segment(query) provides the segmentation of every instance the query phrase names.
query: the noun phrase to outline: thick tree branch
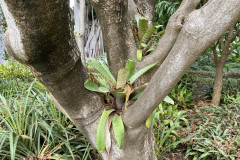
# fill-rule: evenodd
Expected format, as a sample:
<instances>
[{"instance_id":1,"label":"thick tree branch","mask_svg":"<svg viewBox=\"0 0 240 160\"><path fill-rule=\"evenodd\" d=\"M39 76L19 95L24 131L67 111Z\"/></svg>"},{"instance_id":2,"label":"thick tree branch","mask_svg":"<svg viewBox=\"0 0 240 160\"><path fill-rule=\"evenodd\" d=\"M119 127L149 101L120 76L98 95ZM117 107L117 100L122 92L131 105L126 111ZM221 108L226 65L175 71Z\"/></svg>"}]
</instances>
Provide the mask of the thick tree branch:
<instances>
[{"instance_id":1,"label":"thick tree branch","mask_svg":"<svg viewBox=\"0 0 240 160\"><path fill-rule=\"evenodd\" d=\"M128 108L128 111L123 115L124 119L124 123L130 128L134 128L143 124L148 117L153 112L157 105L161 102L187 71L188 69L201 54L212 44L218 39L239 19L240 13L240 1L232 0L224 1L226 0L211 0L207 5L200 9L190 14L173 47L170 53L161 66L154 75L151 80L148 86L144 91L144 92L134 104Z\"/></svg>"},{"instance_id":2,"label":"thick tree branch","mask_svg":"<svg viewBox=\"0 0 240 160\"><path fill-rule=\"evenodd\" d=\"M27 0L2 0L1 2L8 25L8 29L5 35L6 48L9 55L29 67L37 79L44 84L46 88L50 91L64 113L65 112L73 121L81 131L85 134L84 127L99 117L101 113L99 111L104 107L99 97L85 89L83 85L87 75L83 67L80 59L80 55L70 23L69 5L67 1L60 1L50 0L46 2L45 1Z\"/></svg>"},{"instance_id":3,"label":"thick tree branch","mask_svg":"<svg viewBox=\"0 0 240 160\"><path fill-rule=\"evenodd\" d=\"M183 1L178 9L170 18L164 34L159 41L157 46L153 52L147 56L143 58L142 62L137 65L137 70L142 68L147 65L154 64L152 63L157 63L161 64L167 56L172 48L184 24L187 19L188 15L195 9L200 1L201 0L183 0Z\"/></svg>"}]
</instances>

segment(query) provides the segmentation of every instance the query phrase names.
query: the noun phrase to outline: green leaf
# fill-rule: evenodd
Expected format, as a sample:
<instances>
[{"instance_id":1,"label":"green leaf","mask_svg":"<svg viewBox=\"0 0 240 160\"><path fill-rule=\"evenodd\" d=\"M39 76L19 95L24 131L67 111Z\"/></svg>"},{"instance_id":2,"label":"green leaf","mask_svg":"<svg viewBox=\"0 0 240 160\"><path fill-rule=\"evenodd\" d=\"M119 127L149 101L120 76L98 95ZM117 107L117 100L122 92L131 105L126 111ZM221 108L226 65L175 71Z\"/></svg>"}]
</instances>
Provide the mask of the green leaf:
<instances>
[{"instance_id":1,"label":"green leaf","mask_svg":"<svg viewBox=\"0 0 240 160\"><path fill-rule=\"evenodd\" d=\"M137 79L142 75L148 71L152 68L157 65L157 63L153 63L155 64L152 64L148 66L147 66L140 70L132 76L129 80L130 84L133 84L136 80Z\"/></svg>"},{"instance_id":2,"label":"green leaf","mask_svg":"<svg viewBox=\"0 0 240 160\"><path fill-rule=\"evenodd\" d=\"M112 123L114 134L117 142L120 149L123 147L124 137L125 132L124 125L122 120L122 116L120 114L120 116L116 114L115 114L113 118Z\"/></svg>"},{"instance_id":3,"label":"green leaf","mask_svg":"<svg viewBox=\"0 0 240 160\"><path fill-rule=\"evenodd\" d=\"M106 121L108 117L114 110L112 109L108 110L104 110L100 119L98 126L96 138L96 143L98 152L101 153L105 151L105 127Z\"/></svg>"},{"instance_id":4,"label":"green leaf","mask_svg":"<svg viewBox=\"0 0 240 160\"><path fill-rule=\"evenodd\" d=\"M146 48L148 45L144 43L141 43L141 47Z\"/></svg>"},{"instance_id":5,"label":"green leaf","mask_svg":"<svg viewBox=\"0 0 240 160\"><path fill-rule=\"evenodd\" d=\"M208 155L212 155L208 152L206 152L200 156L199 159L201 159L207 157Z\"/></svg>"},{"instance_id":6,"label":"green leaf","mask_svg":"<svg viewBox=\"0 0 240 160\"><path fill-rule=\"evenodd\" d=\"M145 124L147 128L151 128L150 127L154 119L156 113L156 109L150 116L151 117L147 117L149 118L147 119Z\"/></svg>"},{"instance_id":7,"label":"green leaf","mask_svg":"<svg viewBox=\"0 0 240 160\"><path fill-rule=\"evenodd\" d=\"M124 88L126 85L127 80L129 72L127 68L123 68L118 71L117 82L116 88L119 89L120 88Z\"/></svg>"},{"instance_id":8,"label":"green leaf","mask_svg":"<svg viewBox=\"0 0 240 160\"><path fill-rule=\"evenodd\" d=\"M128 76L128 80L132 77L134 73L135 63L133 60L128 59L126 63L125 68L127 68L129 72Z\"/></svg>"},{"instance_id":9,"label":"green leaf","mask_svg":"<svg viewBox=\"0 0 240 160\"><path fill-rule=\"evenodd\" d=\"M174 103L173 99L168 96L166 96L163 101L168 103L174 105Z\"/></svg>"},{"instance_id":10,"label":"green leaf","mask_svg":"<svg viewBox=\"0 0 240 160\"><path fill-rule=\"evenodd\" d=\"M142 41L142 39L148 28L148 21L149 20L145 19L141 18L143 19L139 19L138 28L139 40Z\"/></svg>"},{"instance_id":11,"label":"green leaf","mask_svg":"<svg viewBox=\"0 0 240 160\"><path fill-rule=\"evenodd\" d=\"M151 37L157 30L158 29L154 26L152 26L148 28L143 37L142 40L143 43L147 43Z\"/></svg>"},{"instance_id":12,"label":"green leaf","mask_svg":"<svg viewBox=\"0 0 240 160\"><path fill-rule=\"evenodd\" d=\"M131 99L132 100L136 100L140 97L143 92L142 90L141 92L140 92Z\"/></svg>"},{"instance_id":13,"label":"green leaf","mask_svg":"<svg viewBox=\"0 0 240 160\"><path fill-rule=\"evenodd\" d=\"M148 53L146 52L150 52L154 51L154 47L152 46L145 52Z\"/></svg>"},{"instance_id":14,"label":"green leaf","mask_svg":"<svg viewBox=\"0 0 240 160\"><path fill-rule=\"evenodd\" d=\"M96 92L105 93L109 92L110 91L106 88L104 87L98 87L98 85L93 82L93 81L89 79L84 83L84 87L89 90L92 91Z\"/></svg>"},{"instance_id":15,"label":"green leaf","mask_svg":"<svg viewBox=\"0 0 240 160\"><path fill-rule=\"evenodd\" d=\"M137 60L140 61L142 60L142 51L143 53L142 49L138 49L140 50L137 50Z\"/></svg>"},{"instance_id":16,"label":"green leaf","mask_svg":"<svg viewBox=\"0 0 240 160\"><path fill-rule=\"evenodd\" d=\"M103 77L109 80L115 84L116 86L116 81L114 77L111 73L108 67L104 64L102 64L95 59L89 59L87 63L93 67L95 69L101 74L102 74Z\"/></svg>"}]
</instances>

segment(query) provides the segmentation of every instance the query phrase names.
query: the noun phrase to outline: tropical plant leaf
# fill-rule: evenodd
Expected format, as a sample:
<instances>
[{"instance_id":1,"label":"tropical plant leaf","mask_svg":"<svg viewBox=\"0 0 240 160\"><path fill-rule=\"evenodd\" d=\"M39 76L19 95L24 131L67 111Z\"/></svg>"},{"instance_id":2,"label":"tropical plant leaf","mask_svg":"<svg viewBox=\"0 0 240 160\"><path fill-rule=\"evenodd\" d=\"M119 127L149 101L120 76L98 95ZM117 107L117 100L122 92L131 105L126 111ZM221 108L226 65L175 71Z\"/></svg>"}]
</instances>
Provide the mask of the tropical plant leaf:
<instances>
[{"instance_id":1,"label":"tropical plant leaf","mask_svg":"<svg viewBox=\"0 0 240 160\"><path fill-rule=\"evenodd\" d=\"M132 77L134 73L135 63L133 60L128 59L126 63L125 68L127 68L129 72L128 76L128 80Z\"/></svg>"},{"instance_id":2,"label":"tropical plant leaf","mask_svg":"<svg viewBox=\"0 0 240 160\"><path fill-rule=\"evenodd\" d=\"M141 19L139 19L138 26L138 28L139 40L142 41L142 39L148 28L148 20L143 18Z\"/></svg>"},{"instance_id":3,"label":"tropical plant leaf","mask_svg":"<svg viewBox=\"0 0 240 160\"><path fill-rule=\"evenodd\" d=\"M164 101L170 104L174 105L174 103L173 99L168 96L166 96L163 101Z\"/></svg>"},{"instance_id":4,"label":"tropical plant leaf","mask_svg":"<svg viewBox=\"0 0 240 160\"><path fill-rule=\"evenodd\" d=\"M135 81L137 79L142 75L148 71L152 68L158 64L156 63L149 65L140 70L132 76L129 80L130 84L133 84Z\"/></svg>"},{"instance_id":5,"label":"tropical plant leaf","mask_svg":"<svg viewBox=\"0 0 240 160\"><path fill-rule=\"evenodd\" d=\"M89 79L84 83L84 87L89 90L92 91L96 92L105 93L109 92L110 91L106 88L104 87L98 87L98 85L93 82L93 81Z\"/></svg>"},{"instance_id":6,"label":"tropical plant leaf","mask_svg":"<svg viewBox=\"0 0 240 160\"><path fill-rule=\"evenodd\" d=\"M115 114L112 121L112 124L115 137L116 140L120 149L123 147L124 137L125 132L124 125L122 120L122 116L120 114L120 116L116 114Z\"/></svg>"},{"instance_id":7,"label":"tropical plant leaf","mask_svg":"<svg viewBox=\"0 0 240 160\"><path fill-rule=\"evenodd\" d=\"M151 37L157 30L158 29L154 26L152 26L148 28L144 35L142 39L142 43L147 43Z\"/></svg>"},{"instance_id":8,"label":"tropical plant leaf","mask_svg":"<svg viewBox=\"0 0 240 160\"><path fill-rule=\"evenodd\" d=\"M102 64L95 59L89 59L87 63L93 67L95 69L101 74L102 74L103 77L109 80L115 84L116 86L116 81L114 77L107 66L104 64Z\"/></svg>"},{"instance_id":9,"label":"tropical plant leaf","mask_svg":"<svg viewBox=\"0 0 240 160\"><path fill-rule=\"evenodd\" d=\"M109 110L104 110L100 119L98 126L96 138L96 143L98 152L101 153L105 151L105 127L108 116L115 110L111 109Z\"/></svg>"},{"instance_id":10,"label":"tropical plant leaf","mask_svg":"<svg viewBox=\"0 0 240 160\"><path fill-rule=\"evenodd\" d=\"M129 72L127 68L123 68L118 71L117 83L116 87L117 89L124 88L126 85L127 80Z\"/></svg>"},{"instance_id":11,"label":"tropical plant leaf","mask_svg":"<svg viewBox=\"0 0 240 160\"><path fill-rule=\"evenodd\" d=\"M143 50L142 49L138 49L137 52L137 60L139 61L143 60L142 59Z\"/></svg>"}]
</instances>

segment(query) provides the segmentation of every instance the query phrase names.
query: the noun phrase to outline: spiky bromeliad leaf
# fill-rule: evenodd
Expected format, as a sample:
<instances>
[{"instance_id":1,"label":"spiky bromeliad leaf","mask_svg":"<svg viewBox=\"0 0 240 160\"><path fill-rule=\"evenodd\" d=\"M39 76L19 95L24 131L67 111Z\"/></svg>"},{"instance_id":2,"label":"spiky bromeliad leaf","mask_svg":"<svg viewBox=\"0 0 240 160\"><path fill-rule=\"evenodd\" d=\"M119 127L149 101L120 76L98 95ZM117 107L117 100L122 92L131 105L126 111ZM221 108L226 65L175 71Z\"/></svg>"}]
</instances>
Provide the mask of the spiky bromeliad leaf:
<instances>
[{"instance_id":1,"label":"spiky bromeliad leaf","mask_svg":"<svg viewBox=\"0 0 240 160\"><path fill-rule=\"evenodd\" d=\"M143 43L147 43L151 37L157 30L158 29L154 26L152 26L148 28L143 37L142 40Z\"/></svg>"},{"instance_id":2,"label":"spiky bromeliad leaf","mask_svg":"<svg viewBox=\"0 0 240 160\"><path fill-rule=\"evenodd\" d=\"M124 125L122 120L122 116L120 114L120 116L116 114L115 114L112 120L112 124L115 137L116 140L120 149L123 147L124 137L125 132Z\"/></svg>"},{"instance_id":3,"label":"spiky bromeliad leaf","mask_svg":"<svg viewBox=\"0 0 240 160\"><path fill-rule=\"evenodd\" d=\"M116 88L119 89L120 88L124 88L126 84L128 78L129 70L127 68L123 68L118 71L117 82Z\"/></svg>"},{"instance_id":4,"label":"spiky bromeliad leaf","mask_svg":"<svg viewBox=\"0 0 240 160\"><path fill-rule=\"evenodd\" d=\"M100 119L98 126L96 138L96 143L98 152L101 153L105 151L105 125L109 115L115 110L111 109L109 110L104 110Z\"/></svg>"},{"instance_id":5,"label":"spiky bromeliad leaf","mask_svg":"<svg viewBox=\"0 0 240 160\"><path fill-rule=\"evenodd\" d=\"M110 91L106 88L101 86L102 87L98 87L98 85L93 82L93 81L89 79L84 83L84 87L89 90L92 91L96 92L105 93L109 92Z\"/></svg>"},{"instance_id":6,"label":"spiky bromeliad leaf","mask_svg":"<svg viewBox=\"0 0 240 160\"><path fill-rule=\"evenodd\" d=\"M137 79L142 75L152 68L158 64L156 63L149 65L140 70L132 76L129 80L130 84L133 84L135 81Z\"/></svg>"},{"instance_id":7,"label":"spiky bromeliad leaf","mask_svg":"<svg viewBox=\"0 0 240 160\"><path fill-rule=\"evenodd\" d=\"M142 49L138 49L137 52L137 60L140 61L142 60L143 50Z\"/></svg>"},{"instance_id":8,"label":"spiky bromeliad leaf","mask_svg":"<svg viewBox=\"0 0 240 160\"><path fill-rule=\"evenodd\" d=\"M115 84L116 86L116 81L114 77L107 66L104 64L102 64L95 59L90 59L87 63L90 65L95 69L101 74L102 74L103 77L109 80Z\"/></svg>"},{"instance_id":9,"label":"spiky bromeliad leaf","mask_svg":"<svg viewBox=\"0 0 240 160\"><path fill-rule=\"evenodd\" d=\"M134 74L135 62L132 60L128 59L126 63L125 68L127 68L129 72L128 77L129 80L133 75Z\"/></svg>"},{"instance_id":10,"label":"spiky bromeliad leaf","mask_svg":"<svg viewBox=\"0 0 240 160\"><path fill-rule=\"evenodd\" d=\"M146 19L141 18L143 19L139 19L138 26L138 32L139 40L142 41L142 39L148 28L148 20Z\"/></svg>"}]
</instances>

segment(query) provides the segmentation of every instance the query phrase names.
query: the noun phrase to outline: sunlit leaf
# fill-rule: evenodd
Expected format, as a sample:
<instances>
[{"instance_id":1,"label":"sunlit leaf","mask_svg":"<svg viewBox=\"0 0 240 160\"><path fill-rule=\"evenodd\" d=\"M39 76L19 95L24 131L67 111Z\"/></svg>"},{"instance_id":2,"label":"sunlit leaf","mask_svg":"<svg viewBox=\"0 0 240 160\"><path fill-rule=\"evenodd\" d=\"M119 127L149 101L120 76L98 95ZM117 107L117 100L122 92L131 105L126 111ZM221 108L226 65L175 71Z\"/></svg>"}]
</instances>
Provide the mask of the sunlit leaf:
<instances>
[{"instance_id":1,"label":"sunlit leaf","mask_svg":"<svg viewBox=\"0 0 240 160\"><path fill-rule=\"evenodd\" d=\"M123 68L118 71L117 82L116 88L119 89L120 88L124 88L126 85L127 80L129 72L128 69L124 68Z\"/></svg>"},{"instance_id":2,"label":"sunlit leaf","mask_svg":"<svg viewBox=\"0 0 240 160\"><path fill-rule=\"evenodd\" d=\"M140 61L142 60L142 51L143 53L142 49L138 49L137 52L137 60Z\"/></svg>"},{"instance_id":3,"label":"sunlit leaf","mask_svg":"<svg viewBox=\"0 0 240 160\"><path fill-rule=\"evenodd\" d=\"M132 60L128 59L126 63L125 68L127 68L129 72L128 77L129 80L133 75L134 74L135 62Z\"/></svg>"},{"instance_id":4,"label":"sunlit leaf","mask_svg":"<svg viewBox=\"0 0 240 160\"><path fill-rule=\"evenodd\" d=\"M164 101L170 104L174 105L174 103L173 99L168 96L166 96L163 101Z\"/></svg>"}]
</instances>

